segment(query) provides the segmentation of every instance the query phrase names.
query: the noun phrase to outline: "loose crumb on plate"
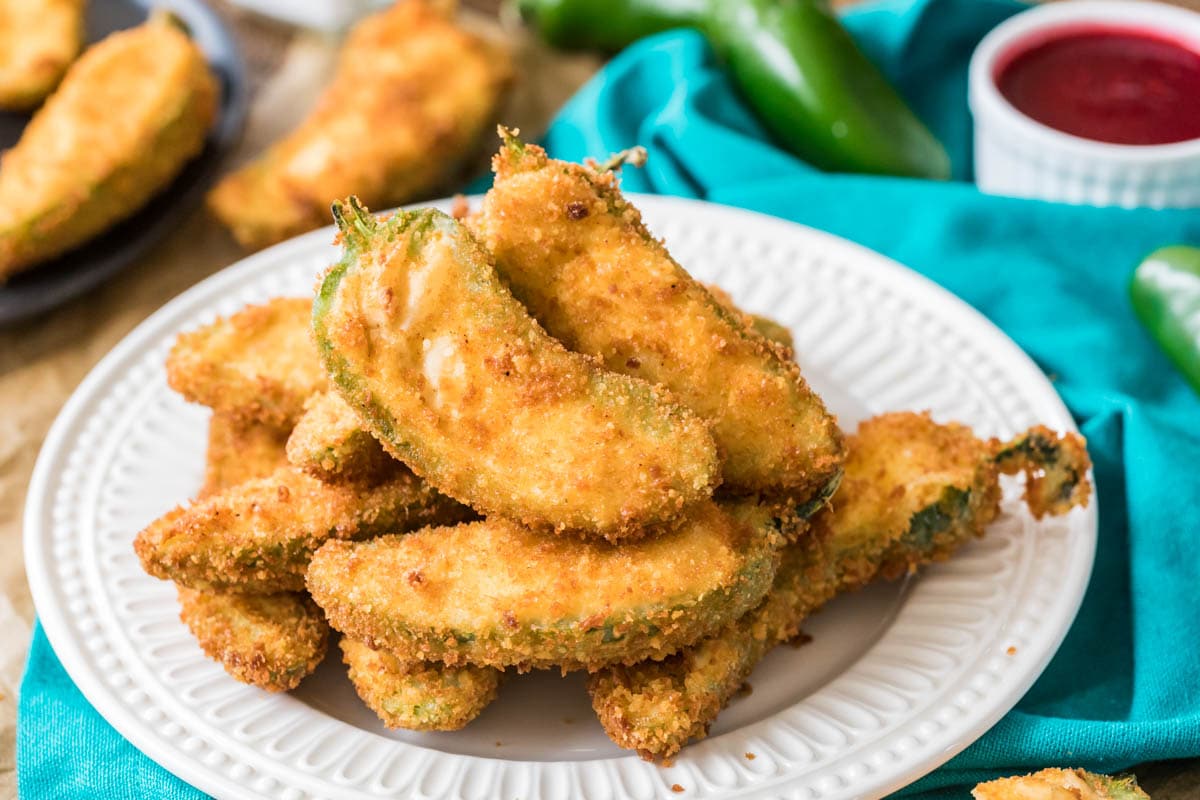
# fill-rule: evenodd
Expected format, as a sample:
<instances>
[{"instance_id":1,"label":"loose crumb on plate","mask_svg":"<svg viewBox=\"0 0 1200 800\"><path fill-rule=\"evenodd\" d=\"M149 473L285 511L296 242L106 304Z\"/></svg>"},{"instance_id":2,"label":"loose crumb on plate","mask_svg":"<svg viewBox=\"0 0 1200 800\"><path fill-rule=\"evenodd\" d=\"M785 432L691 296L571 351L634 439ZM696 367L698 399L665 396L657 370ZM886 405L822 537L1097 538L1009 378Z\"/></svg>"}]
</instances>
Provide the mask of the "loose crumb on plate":
<instances>
[{"instance_id":1,"label":"loose crumb on plate","mask_svg":"<svg viewBox=\"0 0 1200 800\"><path fill-rule=\"evenodd\" d=\"M1006 651L1007 655L1012 656L1017 655L1017 648L1014 646L1009 646Z\"/></svg>"},{"instance_id":2,"label":"loose crumb on plate","mask_svg":"<svg viewBox=\"0 0 1200 800\"><path fill-rule=\"evenodd\" d=\"M744 757L748 760L753 760L756 758L756 754L752 752L746 752L745 754L744 752Z\"/></svg>"},{"instance_id":3,"label":"loose crumb on plate","mask_svg":"<svg viewBox=\"0 0 1200 800\"><path fill-rule=\"evenodd\" d=\"M685 790L680 784L676 783L671 786L672 792L677 793L683 793Z\"/></svg>"},{"instance_id":4,"label":"loose crumb on plate","mask_svg":"<svg viewBox=\"0 0 1200 800\"><path fill-rule=\"evenodd\" d=\"M802 632L788 640L788 644L793 648L799 648L811 642L813 637L805 633Z\"/></svg>"}]
</instances>

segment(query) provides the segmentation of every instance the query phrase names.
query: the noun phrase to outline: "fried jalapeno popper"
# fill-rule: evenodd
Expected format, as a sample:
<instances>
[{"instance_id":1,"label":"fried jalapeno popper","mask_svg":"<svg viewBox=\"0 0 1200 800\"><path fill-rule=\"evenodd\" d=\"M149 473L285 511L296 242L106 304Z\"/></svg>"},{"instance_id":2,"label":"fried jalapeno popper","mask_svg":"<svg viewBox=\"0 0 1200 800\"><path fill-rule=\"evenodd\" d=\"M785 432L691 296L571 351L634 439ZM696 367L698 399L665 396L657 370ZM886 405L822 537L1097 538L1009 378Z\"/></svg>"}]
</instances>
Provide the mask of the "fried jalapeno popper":
<instances>
[{"instance_id":1,"label":"fried jalapeno popper","mask_svg":"<svg viewBox=\"0 0 1200 800\"><path fill-rule=\"evenodd\" d=\"M305 414L297 423L288 442L288 459L292 464L318 478L329 481L363 478L381 469L381 460L394 461L371 434L362 427L357 414L334 391L315 396L307 403ZM787 328L768 318L747 313L737 308L727 293L715 286L706 286L716 299L764 336L787 349L787 356L791 358L792 338Z\"/></svg>"},{"instance_id":2,"label":"fried jalapeno popper","mask_svg":"<svg viewBox=\"0 0 1200 800\"><path fill-rule=\"evenodd\" d=\"M662 657L713 632L759 602L772 581L779 559L778 519L750 504L724 509L709 501L696 506L677 530L619 545L544 534L499 518L448 528L431 528L401 536L386 536L362 543L330 542L318 550L306 576L309 590L336 630L409 661L429 660L493 667L595 669L607 664Z\"/></svg>"},{"instance_id":3,"label":"fried jalapeno popper","mask_svg":"<svg viewBox=\"0 0 1200 800\"><path fill-rule=\"evenodd\" d=\"M844 479L830 506L813 517L811 534L787 546L770 592L762 604L715 635L665 660L604 669L590 677L589 689L598 717L612 741L649 759L670 759L691 739L703 737L718 714L770 648L797 635L804 619L839 593L858 588L876 578L894 578L927 563L943 559L983 531L999 512L998 463L1008 460L1007 452L1035 435L1046 445L1022 465L1043 476L1056 494L1072 496L1072 504L1086 504L1088 460L1081 438L1071 433L1061 439L1044 429L1036 429L1006 445L977 439L965 425L937 425L926 414L894 413L867 420L849 441ZM1055 454L1049 462L1039 462L1038 452ZM1052 477L1060 465L1067 482ZM1062 505L1055 511L1062 514L1072 506Z\"/></svg>"},{"instance_id":4,"label":"fried jalapeno popper","mask_svg":"<svg viewBox=\"0 0 1200 800\"><path fill-rule=\"evenodd\" d=\"M340 482L348 480L373 480L399 465L369 432L363 428L358 416L334 391L316 394L307 402L305 412L287 439L286 450L288 462L312 476L327 482Z\"/></svg>"},{"instance_id":5,"label":"fried jalapeno popper","mask_svg":"<svg viewBox=\"0 0 1200 800\"><path fill-rule=\"evenodd\" d=\"M271 148L256 161L224 179L209 195L208 205L244 247L257 249L329 223L329 203L354 193L373 206L388 207L415 199L457 173L492 120L512 74L509 52L457 27L443 4L424 0L404 0L358 24L346 39L334 78L310 116L297 130Z\"/></svg>"},{"instance_id":6,"label":"fried jalapeno popper","mask_svg":"<svg viewBox=\"0 0 1200 800\"><path fill-rule=\"evenodd\" d=\"M306 401L315 393L324 389L327 381L311 339L310 324L312 303L307 298L277 298L261 305L250 305L227 318L179 335L167 358L168 385L187 399L231 416L245 424L255 422L286 431L304 414Z\"/></svg>"},{"instance_id":7,"label":"fried jalapeno popper","mask_svg":"<svg viewBox=\"0 0 1200 800\"><path fill-rule=\"evenodd\" d=\"M841 471L842 438L834 420L788 358L691 278L645 227L637 210L621 195L612 172L549 159L540 147L519 142L512 133L502 130L504 142L493 163L497 177L478 214L469 221L493 255L503 279L545 329L571 349L597 357L609 369L664 385L711 424L723 459L723 488L736 493L762 493L785 496L814 512L834 489Z\"/></svg>"},{"instance_id":8,"label":"fried jalapeno popper","mask_svg":"<svg viewBox=\"0 0 1200 800\"><path fill-rule=\"evenodd\" d=\"M179 586L180 617L197 639L205 654L222 664L228 673L238 680L272 692L289 691L294 688L319 665L326 652L329 629L320 610L306 595L294 593L255 595L197 591Z\"/></svg>"},{"instance_id":9,"label":"fried jalapeno popper","mask_svg":"<svg viewBox=\"0 0 1200 800\"><path fill-rule=\"evenodd\" d=\"M1139 787L1137 780L1132 776L1111 777L1090 773L1080 769L1064 769L1050 768L1026 776L1001 779L978 785L972 792L973 800L1150 800L1149 795Z\"/></svg>"},{"instance_id":10,"label":"fried jalapeno popper","mask_svg":"<svg viewBox=\"0 0 1200 800\"><path fill-rule=\"evenodd\" d=\"M438 211L401 212L379 222L353 201L335 207L345 257L326 273L313 307L313 326L320 355L336 389L390 453L444 493L481 511L534 526L598 535L614 540L642 535L648 526L670 522L711 494L720 468L708 425L655 384L607 371L548 336L501 282L488 254L463 226Z\"/></svg>"},{"instance_id":11,"label":"fried jalapeno popper","mask_svg":"<svg viewBox=\"0 0 1200 800\"><path fill-rule=\"evenodd\" d=\"M328 539L354 539L415 529L424 525L455 522L467 516L467 510L438 494L406 470L377 485L323 483L287 465L266 478L253 480L202 498L187 507L178 507L155 521L135 537L134 547L147 573L195 589L267 593L304 590L304 573L314 551Z\"/></svg>"},{"instance_id":12,"label":"fried jalapeno popper","mask_svg":"<svg viewBox=\"0 0 1200 800\"><path fill-rule=\"evenodd\" d=\"M306 594L284 592L255 595L207 590L202 591L177 586L182 621L188 626L207 655L222 664L233 678L272 691L289 691L316 668L325 653L329 629L320 610ZM204 486L198 495L202 498L269 475L285 464L284 435L259 423L247 423L225 414L215 412L210 421Z\"/></svg>"},{"instance_id":13,"label":"fried jalapeno popper","mask_svg":"<svg viewBox=\"0 0 1200 800\"><path fill-rule=\"evenodd\" d=\"M113 34L88 50L69 70L57 90L26 126L19 143L0 158L0 282L24 268L67 251L135 212L180 172L185 163L201 151L216 112L217 84L201 50L166 15L157 13L143 25Z\"/></svg>"},{"instance_id":14,"label":"fried jalapeno popper","mask_svg":"<svg viewBox=\"0 0 1200 800\"><path fill-rule=\"evenodd\" d=\"M343 637L340 644L350 680L364 703L375 712L387 727L414 730L458 730L477 717L496 697L503 673L492 668L467 665L451 667L441 663L405 662L386 652L375 650L365 644Z\"/></svg>"},{"instance_id":15,"label":"fried jalapeno popper","mask_svg":"<svg viewBox=\"0 0 1200 800\"><path fill-rule=\"evenodd\" d=\"M36 107L57 85L82 46L84 30L83 20L84 0L0 0L0 109L21 111Z\"/></svg>"}]
</instances>

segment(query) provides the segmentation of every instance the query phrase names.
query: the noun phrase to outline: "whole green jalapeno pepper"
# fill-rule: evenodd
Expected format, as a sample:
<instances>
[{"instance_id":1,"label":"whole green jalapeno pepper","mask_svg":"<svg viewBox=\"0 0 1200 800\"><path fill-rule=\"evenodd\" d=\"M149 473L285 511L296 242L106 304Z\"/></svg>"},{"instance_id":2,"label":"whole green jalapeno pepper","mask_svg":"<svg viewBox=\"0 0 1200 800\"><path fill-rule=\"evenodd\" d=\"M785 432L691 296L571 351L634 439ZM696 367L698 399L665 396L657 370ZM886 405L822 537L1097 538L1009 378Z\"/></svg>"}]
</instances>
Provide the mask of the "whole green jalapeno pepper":
<instances>
[{"instance_id":1,"label":"whole green jalapeno pepper","mask_svg":"<svg viewBox=\"0 0 1200 800\"><path fill-rule=\"evenodd\" d=\"M737 87L766 127L785 148L819 168L830 171L875 173L937 179L949 178L950 166L946 151L853 40L825 0L519 0L523 12L548 41L559 46L619 49L646 35L675 27L700 28L726 64Z\"/></svg>"},{"instance_id":2,"label":"whole green jalapeno pepper","mask_svg":"<svg viewBox=\"0 0 1200 800\"><path fill-rule=\"evenodd\" d=\"M792 152L821 169L840 172L858 172L940 179L949 178L951 164L943 147L861 50L825 2L816 0L712 0L705 27L714 49L727 63L733 79L764 125Z\"/></svg>"},{"instance_id":3,"label":"whole green jalapeno pepper","mask_svg":"<svg viewBox=\"0 0 1200 800\"><path fill-rule=\"evenodd\" d=\"M1195 390L1200 394L1200 248L1180 245L1161 248L1148 255L1136 269L1130 285L1130 296L1135 314Z\"/></svg>"},{"instance_id":4,"label":"whole green jalapeno pepper","mask_svg":"<svg viewBox=\"0 0 1200 800\"><path fill-rule=\"evenodd\" d=\"M640 38L674 28L685 27L695 28L700 26L710 0L518 0L518 7L523 18L537 29L544 40L553 46L569 49L595 49L609 51L620 50Z\"/></svg>"}]
</instances>

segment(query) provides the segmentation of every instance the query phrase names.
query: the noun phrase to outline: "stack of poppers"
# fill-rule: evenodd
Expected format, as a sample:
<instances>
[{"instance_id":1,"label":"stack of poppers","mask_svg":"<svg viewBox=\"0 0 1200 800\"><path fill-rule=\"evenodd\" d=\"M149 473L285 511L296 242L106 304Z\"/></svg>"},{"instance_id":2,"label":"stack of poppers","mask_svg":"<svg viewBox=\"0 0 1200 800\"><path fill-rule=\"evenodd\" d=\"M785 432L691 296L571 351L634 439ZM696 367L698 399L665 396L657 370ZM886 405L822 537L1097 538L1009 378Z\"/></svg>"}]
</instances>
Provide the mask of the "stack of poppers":
<instances>
[{"instance_id":1,"label":"stack of poppers","mask_svg":"<svg viewBox=\"0 0 1200 800\"><path fill-rule=\"evenodd\" d=\"M1059 514L1088 501L1088 460L1081 437L1035 428L1007 443L976 439L967 428L911 413L883 414L846 439L795 365L785 329L737 310L728 298L697 283L649 233L608 169L558 162L505 130L493 187L475 214L457 220L433 210L406 211L376 220L352 199L335 206L344 257L323 276L315 301L276 299L180 337L167 363L172 387L213 410L206 485L192 505L172 511L140 533L135 546L147 572L179 583L183 616L206 650L237 678L272 690L291 689L320 662L330 626L340 632L343 657L360 696L391 727L450 730L467 724L495 697L502 674L536 669L587 670L597 716L614 741L649 758L669 758L708 727L768 649L797 635L804 618L837 594L944 557L983 531L999 512L999 473L1026 472L1026 498L1034 515Z\"/></svg>"}]
</instances>

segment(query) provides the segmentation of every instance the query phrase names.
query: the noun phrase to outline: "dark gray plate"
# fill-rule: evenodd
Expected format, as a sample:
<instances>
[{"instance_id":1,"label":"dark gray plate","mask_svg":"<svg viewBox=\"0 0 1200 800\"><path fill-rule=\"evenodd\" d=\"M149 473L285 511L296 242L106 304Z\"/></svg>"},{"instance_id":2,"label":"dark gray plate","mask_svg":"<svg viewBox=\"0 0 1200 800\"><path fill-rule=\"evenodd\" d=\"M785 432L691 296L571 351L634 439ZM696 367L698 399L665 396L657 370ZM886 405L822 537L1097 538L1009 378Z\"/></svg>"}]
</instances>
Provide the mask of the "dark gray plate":
<instances>
[{"instance_id":1,"label":"dark gray plate","mask_svg":"<svg viewBox=\"0 0 1200 800\"><path fill-rule=\"evenodd\" d=\"M222 89L218 113L204 149L166 189L133 216L69 253L19 274L0 286L0 325L6 325L35 316L88 291L122 270L174 227L200 203L217 170L220 160L236 142L244 123L247 101L247 87L244 67L234 37L215 12L200 0L89 0L87 18L87 41L94 42L111 32L140 24L153 6L169 8L185 22L219 78ZM16 144L28 119L28 115L0 112L0 150Z\"/></svg>"}]
</instances>

